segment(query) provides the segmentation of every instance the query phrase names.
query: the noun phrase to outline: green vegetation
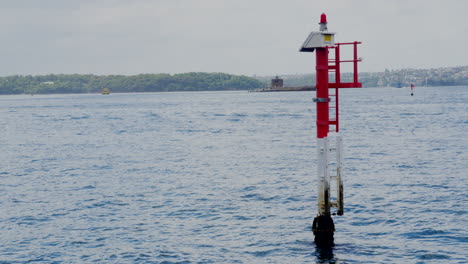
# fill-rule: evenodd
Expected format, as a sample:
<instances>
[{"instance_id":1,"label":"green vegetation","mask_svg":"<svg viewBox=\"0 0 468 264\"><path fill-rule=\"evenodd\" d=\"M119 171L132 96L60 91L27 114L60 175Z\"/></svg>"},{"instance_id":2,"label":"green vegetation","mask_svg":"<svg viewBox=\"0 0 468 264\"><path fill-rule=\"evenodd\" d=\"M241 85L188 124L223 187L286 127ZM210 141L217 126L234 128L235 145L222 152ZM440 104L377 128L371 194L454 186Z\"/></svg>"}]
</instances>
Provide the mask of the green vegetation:
<instances>
[{"instance_id":1,"label":"green vegetation","mask_svg":"<svg viewBox=\"0 0 468 264\"><path fill-rule=\"evenodd\" d=\"M59 93L97 93L102 91L102 89L107 88L112 92L151 92L174 91L201 91L224 90L243 90L254 89L262 87L262 83L255 79L244 76L231 75L222 73L183 73L174 75L166 74L142 74L133 76L113 75L102 76L92 75L66 74L55 75L55 74L36 76L16 76L0 77L0 94L36 94Z\"/></svg>"}]
</instances>

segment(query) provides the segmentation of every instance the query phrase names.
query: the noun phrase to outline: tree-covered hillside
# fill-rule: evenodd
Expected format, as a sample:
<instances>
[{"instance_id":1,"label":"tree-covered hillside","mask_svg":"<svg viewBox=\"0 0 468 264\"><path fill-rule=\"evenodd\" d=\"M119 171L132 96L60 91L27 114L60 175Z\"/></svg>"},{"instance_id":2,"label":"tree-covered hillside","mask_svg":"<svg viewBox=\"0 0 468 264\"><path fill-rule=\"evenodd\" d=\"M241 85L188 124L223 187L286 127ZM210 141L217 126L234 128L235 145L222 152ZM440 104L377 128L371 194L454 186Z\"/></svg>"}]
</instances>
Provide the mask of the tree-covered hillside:
<instances>
[{"instance_id":1,"label":"tree-covered hillside","mask_svg":"<svg viewBox=\"0 0 468 264\"><path fill-rule=\"evenodd\" d=\"M108 88L112 92L150 92L173 91L199 91L222 90L243 90L254 89L262 87L262 83L255 79L244 76L232 75L221 73L183 73L174 75L166 74L142 74L133 76L115 75L99 76L95 75L63 74L55 75L55 74L36 76L16 76L0 77L0 94L20 94L27 93L34 94L57 93L92 93L101 92L103 88Z\"/></svg>"}]
</instances>

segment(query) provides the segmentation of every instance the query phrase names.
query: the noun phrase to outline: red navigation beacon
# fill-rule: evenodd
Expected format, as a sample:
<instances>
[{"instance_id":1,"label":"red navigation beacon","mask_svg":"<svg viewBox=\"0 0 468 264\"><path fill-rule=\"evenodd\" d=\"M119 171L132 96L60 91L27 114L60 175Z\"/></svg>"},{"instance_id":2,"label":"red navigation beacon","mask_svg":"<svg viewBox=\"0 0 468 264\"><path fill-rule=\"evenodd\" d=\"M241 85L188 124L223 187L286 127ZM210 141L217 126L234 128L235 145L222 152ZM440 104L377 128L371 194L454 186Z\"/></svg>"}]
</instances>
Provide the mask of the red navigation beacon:
<instances>
[{"instance_id":1,"label":"red navigation beacon","mask_svg":"<svg viewBox=\"0 0 468 264\"><path fill-rule=\"evenodd\" d=\"M320 19L320 23L327 23L326 14L324 13L322 13Z\"/></svg>"},{"instance_id":2,"label":"red navigation beacon","mask_svg":"<svg viewBox=\"0 0 468 264\"><path fill-rule=\"evenodd\" d=\"M339 88L358 88L363 86L358 80L358 62L361 61L357 56L357 45L362 42L335 43L334 32L328 32L326 15L323 12L320 17L320 31L314 31L310 33L300 49L301 52L316 52L316 98L313 99L316 104L316 116L318 155L318 196L318 215L315 217L312 228L315 236L315 241L318 246L328 246L333 245L333 239L334 225L331 215L332 215L331 208L336 208L335 214L340 215L344 214L343 201L342 162L342 140L339 134ZM352 82L341 82L341 63L353 63L353 78ZM341 60L340 55L340 48L345 45L353 45L353 54L352 60ZM328 137L330 132L336 132L336 147L330 147ZM330 190L330 183L331 179L336 180L336 197L332 197ZM330 161L330 151L336 151L336 162ZM334 82L329 82L329 75L334 76ZM330 52L334 52L334 58L330 59L329 56Z\"/></svg>"}]
</instances>

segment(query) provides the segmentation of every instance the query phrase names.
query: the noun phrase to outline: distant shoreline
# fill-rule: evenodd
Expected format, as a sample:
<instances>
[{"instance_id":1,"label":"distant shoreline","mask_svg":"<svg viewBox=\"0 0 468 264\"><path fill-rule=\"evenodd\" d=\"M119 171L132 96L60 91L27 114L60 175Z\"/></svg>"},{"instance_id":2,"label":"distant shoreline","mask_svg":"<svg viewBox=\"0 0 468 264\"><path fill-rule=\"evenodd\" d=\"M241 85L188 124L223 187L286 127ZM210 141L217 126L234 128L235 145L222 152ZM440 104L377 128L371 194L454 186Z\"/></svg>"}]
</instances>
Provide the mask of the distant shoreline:
<instances>
[{"instance_id":1,"label":"distant shoreline","mask_svg":"<svg viewBox=\"0 0 468 264\"><path fill-rule=\"evenodd\" d=\"M19 75L0 77L0 95L11 94L76 94L99 93L107 87L111 93L123 93L193 91L265 90L269 89L272 76L258 76L252 77L222 73L191 72L178 74L143 74L128 76L121 75L63 74L53 74L33 76L29 75ZM408 87L413 83L416 87L431 86L468 86L468 66L432 69L415 69L387 70L383 72L370 73L366 72L359 73L359 81L366 87L393 87L397 86ZM302 87L315 85L315 75L311 74L279 75L284 81L284 87ZM342 82L351 77L350 73L343 73Z\"/></svg>"},{"instance_id":2,"label":"distant shoreline","mask_svg":"<svg viewBox=\"0 0 468 264\"><path fill-rule=\"evenodd\" d=\"M111 93L144 92L190 91L207 91L230 90L244 90L255 89L263 87L263 83L251 77L218 73L185 73L183 74L143 74L131 76L113 75L104 76L90 75L80 75L76 74L68 75L53 75L55 74L36 76L9 76L0 78L0 94L70 94L93 93L100 93L107 88Z\"/></svg>"},{"instance_id":3,"label":"distant shoreline","mask_svg":"<svg viewBox=\"0 0 468 264\"><path fill-rule=\"evenodd\" d=\"M251 90L198 90L196 91L167 91L145 92L110 92L110 94L134 94L155 93L183 93L187 92L191 93L202 92L255 92ZM89 92L87 93L53 93L31 94L24 93L20 94L0 94L0 96L20 96L18 95L26 96L30 96L53 95L97 95L106 97L99 92ZM419 86L414 87L418 89L433 88L437 88L441 87L446 88L454 88L459 87L468 88L468 85L453 85L449 86ZM314 92L316 89L310 90L283 90L279 91L275 90L265 89L259 92ZM405 88L409 89L409 85L408 87L404 87L399 88L395 87L374 87L352 88L348 88L351 89L400 89L405 90Z\"/></svg>"}]
</instances>

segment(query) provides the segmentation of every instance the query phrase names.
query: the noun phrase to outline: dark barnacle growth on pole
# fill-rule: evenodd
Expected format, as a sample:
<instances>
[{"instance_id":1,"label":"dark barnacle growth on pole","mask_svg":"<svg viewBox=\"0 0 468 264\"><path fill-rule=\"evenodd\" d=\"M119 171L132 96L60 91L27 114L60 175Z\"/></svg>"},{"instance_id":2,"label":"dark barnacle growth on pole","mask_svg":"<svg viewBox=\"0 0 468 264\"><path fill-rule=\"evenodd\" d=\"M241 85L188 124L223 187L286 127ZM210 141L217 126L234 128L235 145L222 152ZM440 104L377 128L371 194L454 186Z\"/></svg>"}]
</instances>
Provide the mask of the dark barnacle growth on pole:
<instances>
[{"instance_id":1,"label":"dark barnacle growth on pole","mask_svg":"<svg viewBox=\"0 0 468 264\"><path fill-rule=\"evenodd\" d=\"M316 217L315 216L313 223L312 228L315 238L314 240L317 247L322 248L326 248L333 247L334 245L334 234L335 228L333 220L330 215L321 215Z\"/></svg>"}]
</instances>

